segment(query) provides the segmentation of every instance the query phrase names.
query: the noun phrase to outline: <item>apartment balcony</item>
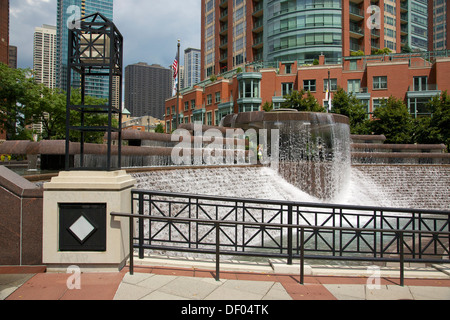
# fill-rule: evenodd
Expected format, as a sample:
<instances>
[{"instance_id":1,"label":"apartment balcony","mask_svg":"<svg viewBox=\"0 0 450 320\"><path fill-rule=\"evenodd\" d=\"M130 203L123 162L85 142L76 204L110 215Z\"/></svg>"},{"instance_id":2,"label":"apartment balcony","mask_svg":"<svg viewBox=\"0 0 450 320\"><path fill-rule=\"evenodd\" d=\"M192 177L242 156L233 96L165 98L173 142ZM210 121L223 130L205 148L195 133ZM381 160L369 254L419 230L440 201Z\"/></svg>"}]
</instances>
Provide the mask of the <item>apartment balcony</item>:
<instances>
[{"instance_id":1,"label":"apartment balcony","mask_svg":"<svg viewBox=\"0 0 450 320\"><path fill-rule=\"evenodd\" d=\"M228 59L228 55L227 54L223 54L220 56L219 63L226 63Z\"/></svg>"},{"instance_id":2,"label":"apartment balcony","mask_svg":"<svg viewBox=\"0 0 450 320\"><path fill-rule=\"evenodd\" d=\"M228 9L226 9L222 11L220 15L220 19L218 19L222 22L224 22L228 20Z\"/></svg>"},{"instance_id":3,"label":"apartment balcony","mask_svg":"<svg viewBox=\"0 0 450 320\"><path fill-rule=\"evenodd\" d=\"M364 37L364 31L359 25L354 23L350 23L350 27L349 29L350 33L350 37L354 38L359 39L363 37Z\"/></svg>"},{"instance_id":4,"label":"apartment balcony","mask_svg":"<svg viewBox=\"0 0 450 320\"><path fill-rule=\"evenodd\" d=\"M263 14L263 1L262 1L258 3L257 3L254 8L253 13L253 17L261 17Z\"/></svg>"},{"instance_id":5,"label":"apartment balcony","mask_svg":"<svg viewBox=\"0 0 450 320\"><path fill-rule=\"evenodd\" d=\"M227 49L228 43L228 39L226 38L220 42L219 48L223 50L226 49Z\"/></svg>"},{"instance_id":6,"label":"apartment balcony","mask_svg":"<svg viewBox=\"0 0 450 320\"><path fill-rule=\"evenodd\" d=\"M263 27L263 20L264 19L260 18L254 22L253 28L252 32L256 34L263 32L264 28Z\"/></svg>"},{"instance_id":7,"label":"apartment balcony","mask_svg":"<svg viewBox=\"0 0 450 320\"><path fill-rule=\"evenodd\" d=\"M262 53L258 51L258 53L254 54L254 59L252 60L257 61L262 61L263 59L263 53Z\"/></svg>"},{"instance_id":8,"label":"apartment balcony","mask_svg":"<svg viewBox=\"0 0 450 320\"><path fill-rule=\"evenodd\" d=\"M374 38L378 39L380 36L380 30L378 29L373 29L372 28L371 33L372 38Z\"/></svg>"},{"instance_id":9,"label":"apartment balcony","mask_svg":"<svg viewBox=\"0 0 450 320\"><path fill-rule=\"evenodd\" d=\"M364 50L363 46L360 45L356 43L351 42L350 45L350 50L352 51L356 51L354 52L360 51L358 50L364 51Z\"/></svg>"},{"instance_id":10,"label":"apartment balcony","mask_svg":"<svg viewBox=\"0 0 450 320\"><path fill-rule=\"evenodd\" d=\"M261 33L260 35L254 38L253 47L255 49L259 49L263 47L263 37Z\"/></svg>"},{"instance_id":11,"label":"apartment balcony","mask_svg":"<svg viewBox=\"0 0 450 320\"><path fill-rule=\"evenodd\" d=\"M427 84L423 86L421 86L411 85L408 90L407 94L407 98L431 98L441 94L441 92L438 88L438 84Z\"/></svg>"},{"instance_id":12,"label":"apartment balcony","mask_svg":"<svg viewBox=\"0 0 450 320\"><path fill-rule=\"evenodd\" d=\"M405 36L408 35L409 31L408 29L408 25L402 25L401 28L401 36Z\"/></svg>"},{"instance_id":13,"label":"apartment balcony","mask_svg":"<svg viewBox=\"0 0 450 320\"><path fill-rule=\"evenodd\" d=\"M400 4L400 9L401 13L408 12L408 1L402 1Z\"/></svg>"},{"instance_id":14,"label":"apartment balcony","mask_svg":"<svg viewBox=\"0 0 450 320\"><path fill-rule=\"evenodd\" d=\"M228 8L228 0L221 0L220 5L221 8Z\"/></svg>"},{"instance_id":15,"label":"apartment balcony","mask_svg":"<svg viewBox=\"0 0 450 320\"><path fill-rule=\"evenodd\" d=\"M403 24L408 23L409 19L408 17L408 13L401 13L400 18L401 23Z\"/></svg>"},{"instance_id":16,"label":"apartment balcony","mask_svg":"<svg viewBox=\"0 0 450 320\"><path fill-rule=\"evenodd\" d=\"M232 97L225 99L225 101L221 101L220 105L219 103L218 106L218 111L222 113L229 113L227 114L233 113L234 102Z\"/></svg>"},{"instance_id":17,"label":"apartment balcony","mask_svg":"<svg viewBox=\"0 0 450 320\"><path fill-rule=\"evenodd\" d=\"M356 5L350 3L349 8L350 20L353 21L359 22L363 20L364 20L364 13L362 9Z\"/></svg>"},{"instance_id":18,"label":"apartment balcony","mask_svg":"<svg viewBox=\"0 0 450 320\"><path fill-rule=\"evenodd\" d=\"M355 96L357 99L362 100L370 100L371 98L371 94L368 89L367 87L364 87L360 88L359 92L352 92Z\"/></svg>"},{"instance_id":19,"label":"apartment balcony","mask_svg":"<svg viewBox=\"0 0 450 320\"><path fill-rule=\"evenodd\" d=\"M218 33L222 36L224 36L228 34L228 24L223 24L222 26L221 24L220 33Z\"/></svg>"}]
</instances>

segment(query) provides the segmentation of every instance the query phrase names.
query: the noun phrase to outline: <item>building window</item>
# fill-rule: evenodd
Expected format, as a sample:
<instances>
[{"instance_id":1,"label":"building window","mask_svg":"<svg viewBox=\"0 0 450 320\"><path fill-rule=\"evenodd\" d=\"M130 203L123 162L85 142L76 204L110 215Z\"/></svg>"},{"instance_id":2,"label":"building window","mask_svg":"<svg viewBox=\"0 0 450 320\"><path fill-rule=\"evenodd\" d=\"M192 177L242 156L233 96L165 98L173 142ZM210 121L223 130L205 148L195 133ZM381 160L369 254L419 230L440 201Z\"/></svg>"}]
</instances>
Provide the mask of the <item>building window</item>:
<instances>
[{"instance_id":1,"label":"building window","mask_svg":"<svg viewBox=\"0 0 450 320\"><path fill-rule=\"evenodd\" d=\"M375 76L377 77L373 77L373 89L387 89L387 76Z\"/></svg>"},{"instance_id":2,"label":"building window","mask_svg":"<svg viewBox=\"0 0 450 320\"><path fill-rule=\"evenodd\" d=\"M213 75L214 71L214 67L208 67L206 70L207 77L211 77L209 76Z\"/></svg>"},{"instance_id":3,"label":"building window","mask_svg":"<svg viewBox=\"0 0 450 320\"><path fill-rule=\"evenodd\" d=\"M428 86L428 79L426 76L422 76L420 77L414 77L414 91L426 91Z\"/></svg>"},{"instance_id":4,"label":"building window","mask_svg":"<svg viewBox=\"0 0 450 320\"><path fill-rule=\"evenodd\" d=\"M260 105L256 104L244 104L240 106L239 107L239 113L248 112L260 111Z\"/></svg>"},{"instance_id":5,"label":"building window","mask_svg":"<svg viewBox=\"0 0 450 320\"><path fill-rule=\"evenodd\" d=\"M211 126L212 124L212 112L208 112L207 115L207 125Z\"/></svg>"},{"instance_id":6,"label":"building window","mask_svg":"<svg viewBox=\"0 0 450 320\"><path fill-rule=\"evenodd\" d=\"M207 105L211 105L212 103L212 95L210 94L211 95L207 95Z\"/></svg>"},{"instance_id":7,"label":"building window","mask_svg":"<svg viewBox=\"0 0 450 320\"><path fill-rule=\"evenodd\" d=\"M332 92L336 92L337 90L337 79L330 79L331 86L331 90ZM328 89L328 85L329 81L330 80L326 79L324 81L324 91L325 93Z\"/></svg>"},{"instance_id":8,"label":"building window","mask_svg":"<svg viewBox=\"0 0 450 320\"><path fill-rule=\"evenodd\" d=\"M220 103L221 101L221 92L216 92L215 95L215 103Z\"/></svg>"},{"instance_id":9,"label":"building window","mask_svg":"<svg viewBox=\"0 0 450 320\"><path fill-rule=\"evenodd\" d=\"M244 63L244 58L243 54L239 54L235 56L234 59L234 64L235 66L240 65Z\"/></svg>"},{"instance_id":10,"label":"building window","mask_svg":"<svg viewBox=\"0 0 450 320\"><path fill-rule=\"evenodd\" d=\"M348 93L360 93L361 87L361 80L357 79L352 79L354 80L348 80Z\"/></svg>"},{"instance_id":11,"label":"building window","mask_svg":"<svg viewBox=\"0 0 450 320\"><path fill-rule=\"evenodd\" d=\"M378 98L380 99L373 99L373 108L372 113L375 112L376 109L382 106L384 105L382 104L385 104L386 99L382 98Z\"/></svg>"},{"instance_id":12,"label":"building window","mask_svg":"<svg viewBox=\"0 0 450 320\"><path fill-rule=\"evenodd\" d=\"M215 125L218 126L219 124L219 111L217 110L215 110L214 118L215 122Z\"/></svg>"},{"instance_id":13,"label":"building window","mask_svg":"<svg viewBox=\"0 0 450 320\"><path fill-rule=\"evenodd\" d=\"M303 86L304 90L312 92L315 92L316 90L316 80L304 80L303 82Z\"/></svg>"},{"instance_id":14,"label":"building window","mask_svg":"<svg viewBox=\"0 0 450 320\"><path fill-rule=\"evenodd\" d=\"M430 116L432 115L431 111L428 106L429 103L431 98L409 98L408 101L410 111L411 115L415 118L426 116Z\"/></svg>"},{"instance_id":15,"label":"building window","mask_svg":"<svg viewBox=\"0 0 450 320\"><path fill-rule=\"evenodd\" d=\"M184 107L185 111L187 111L189 110L189 102L187 102L189 101L185 102L185 109Z\"/></svg>"},{"instance_id":16,"label":"building window","mask_svg":"<svg viewBox=\"0 0 450 320\"><path fill-rule=\"evenodd\" d=\"M240 85L239 98L259 98L260 96L259 89L259 85L260 81L258 80L247 79L242 81L241 81Z\"/></svg>"},{"instance_id":17,"label":"building window","mask_svg":"<svg viewBox=\"0 0 450 320\"><path fill-rule=\"evenodd\" d=\"M291 74L292 72L292 65L290 64L285 64L285 73L287 74Z\"/></svg>"},{"instance_id":18,"label":"building window","mask_svg":"<svg viewBox=\"0 0 450 320\"><path fill-rule=\"evenodd\" d=\"M293 83L282 83L282 96L284 97L286 95L290 95L292 93L293 89Z\"/></svg>"},{"instance_id":19,"label":"building window","mask_svg":"<svg viewBox=\"0 0 450 320\"><path fill-rule=\"evenodd\" d=\"M191 109L195 109L196 105L196 104L195 100L191 100Z\"/></svg>"}]
</instances>

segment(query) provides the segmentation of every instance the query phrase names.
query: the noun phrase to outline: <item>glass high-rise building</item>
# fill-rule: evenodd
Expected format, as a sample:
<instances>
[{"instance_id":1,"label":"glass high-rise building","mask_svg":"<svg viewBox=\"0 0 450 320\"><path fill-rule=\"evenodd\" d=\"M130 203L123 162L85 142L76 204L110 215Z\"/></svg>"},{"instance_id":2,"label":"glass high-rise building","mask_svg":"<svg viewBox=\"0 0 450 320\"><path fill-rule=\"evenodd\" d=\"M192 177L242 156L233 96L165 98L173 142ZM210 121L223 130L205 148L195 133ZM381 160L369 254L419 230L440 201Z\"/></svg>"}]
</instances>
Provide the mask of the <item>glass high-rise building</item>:
<instances>
[{"instance_id":1,"label":"glass high-rise building","mask_svg":"<svg viewBox=\"0 0 450 320\"><path fill-rule=\"evenodd\" d=\"M67 71L68 49L68 22L73 20L79 14L83 17L99 12L108 19L113 21L113 0L58 0L57 5L57 53L56 51L57 63L56 74L57 87L65 91L67 90ZM104 77L86 77L86 94L91 96L108 99L109 95L109 80ZM78 74L73 74L72 84L76 87L80 82ZM78 9L74 11L70 10L70 6L76 6Z\"/></svg>"},{"instance_id":2,"label":"glass high-rise building","mask_svg":"<svg viewBox=\"0 0 450 320\"><path fill-rule=\"evenodd\" d=\"M35 78L38 83L42 83L49 88L55 88L56 82L55 62L56 44L56 26L44 25L41 27L36 27L35 29L33 47L33 69L35 73Z\"/></svg>"},{"instance_id":3,"label":"glass high-rise building","mask_svg":"<svg viewBox=\"0 0 450 320\"><path fill-rule=\"evenodd\" d=\"M300 64L312 64L322 53L328 63L338 63L343 58L354 54L370 55L381 49L388 48L394 53L427 50L431 34L427 31L430 19L428 11L432 6L436 33L435 42L439 40L437 47L441 48L445 43L444 25L449 19L445 13L449 9L444 5L445 0L292 0L274 1L270 0L202 0L201 17L202 56L201 79L204 80L213 75L243 67L246 63L263 61L269 63L296 61Z\"/></svg>"},{"instance_id":4,"label":"glass high-rise building","mask_svg":"<svg viewBox=\"0 0 450 320\"><path fill-rule=\"evenodd\" d=\"M404 3L408 3L408 41L410 48L414 51L428 51L428 43L429 39L428 34L428 1L424 0L410 0L407 2L405 1Z\"/></svg>"},{"instance_id":5,"label":"glass high-rise building","mask_svg":"<svg viewBox=\"0 0 450 320\"><path fill-rule=\"evenodd\" d=\"M201 70L201 50L192 48L185 49L184 64L184 88L189 88L200 82L201 80L200 74Z\"/></svg>"},{"instance_id":6,"label":"glass high-rise building","mask_svg":"<svg viewBox=\"0 0 450 320\"><path fill-rule=\"evenodd\" d=\"M264 56L267 61L297 61L310 62L322 54L328 59L332 59L336 60L342 58L342 17L341 0L330 0L326 1L268 1L264 10L264 19L265 37Z\"/></svg>"}]
</instances>

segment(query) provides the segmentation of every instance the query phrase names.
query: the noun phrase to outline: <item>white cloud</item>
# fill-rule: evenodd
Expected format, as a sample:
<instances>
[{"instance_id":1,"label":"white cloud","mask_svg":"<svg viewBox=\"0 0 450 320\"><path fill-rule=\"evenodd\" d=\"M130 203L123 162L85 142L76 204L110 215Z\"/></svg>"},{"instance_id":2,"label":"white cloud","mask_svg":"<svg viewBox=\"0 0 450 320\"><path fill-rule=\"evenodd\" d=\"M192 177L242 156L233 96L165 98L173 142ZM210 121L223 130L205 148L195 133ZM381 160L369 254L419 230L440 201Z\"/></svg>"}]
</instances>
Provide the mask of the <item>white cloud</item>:
<instances>
[{"instance_id":1,"label":"white cloud","mask_svg":"<svg viewBox=\"0 0 450 320\"><path fill-rule=\"evenodd\" d=\"M156 63L167 67L172 63L176 53L177 45L177 38L182 40L182 50L189 47L200 48L200 12L201 0L172 0L168 1L152 0L115 0L114 7L114 21L124 37L124 66L138 62ZM12 0L10 4L10 44L18 47L19 68L32 67L33 46L32 48L34 28L45 24L56 25L56 16L57 0Z\"/></svg>"},{"instance_id":2,"label":"white cloud","mask_svg":"<svg viewBox=\"0 0 450 320\"><path fill-rule=\"evenodd\" d=\"M198 48L200 45L200 0L179 0L175 1L145 0L135 0L131 1L121 0L116 0L115 5L115 22L124 37L125 47L125 60L130 64L138 62L156 63L167 67L172 63L176 53L178 39L182 40L182 50L189 47L194 47Z\"/></svg>"}]
</instances>

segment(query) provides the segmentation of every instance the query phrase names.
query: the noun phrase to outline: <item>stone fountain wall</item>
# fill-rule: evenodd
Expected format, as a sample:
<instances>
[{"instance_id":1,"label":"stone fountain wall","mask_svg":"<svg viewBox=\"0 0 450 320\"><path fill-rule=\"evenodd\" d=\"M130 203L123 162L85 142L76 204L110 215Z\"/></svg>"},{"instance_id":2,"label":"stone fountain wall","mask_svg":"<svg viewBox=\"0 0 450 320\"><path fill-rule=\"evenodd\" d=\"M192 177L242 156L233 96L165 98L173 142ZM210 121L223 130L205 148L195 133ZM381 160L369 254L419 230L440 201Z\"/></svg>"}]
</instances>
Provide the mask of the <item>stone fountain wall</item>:
<instances>
[{"instance_id":1,"label":"stone fountain wall","mask_svg":"<svg viewBox=\"0 0 450 320\"><path fill-rule=\"evenodd\" d=\"M373 198L383 206L389 206L413 208L426 209L434 209L450 211L450 165L354 165L352 172L353 176L352 179L353 183L359 182L359 186L368 188ZM369 198L365 199L368 203ZM356 184L354 188L359 187Z\"/></svg>"}]
</instances>

